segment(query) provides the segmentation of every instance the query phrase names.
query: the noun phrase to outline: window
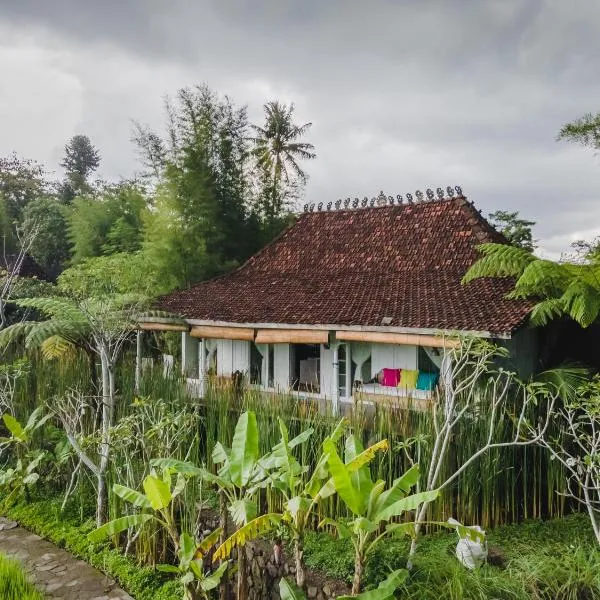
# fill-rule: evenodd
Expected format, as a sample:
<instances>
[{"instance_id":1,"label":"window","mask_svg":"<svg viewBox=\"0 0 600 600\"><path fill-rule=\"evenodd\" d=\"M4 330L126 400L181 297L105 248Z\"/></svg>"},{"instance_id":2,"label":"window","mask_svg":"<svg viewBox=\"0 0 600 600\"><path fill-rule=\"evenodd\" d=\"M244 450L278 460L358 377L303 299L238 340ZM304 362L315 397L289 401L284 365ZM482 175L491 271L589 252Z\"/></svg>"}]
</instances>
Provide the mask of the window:
<instances>
[{"instance_id":1,"label":"window","mask_svg":"<svg viewBox=\"0 0 600 600\"><path fill-rule=\"evenodd\" d=\"M256 344L252 342L250 353L250 383L253 384L258 385L262 384L262 379L263 357Z\"/></svg>"},{"instance_id":2,"label":"window","mask_svg":"<svg viewBox=\"0 0 600 600\"><path fill-rule=\"evenodd\" d=\"M338 392L340 397L345 398L352 396L352 385L355 369L355 365L352 364L349 345L345 344L340 344L338 348Z\"/></svg>"},{"instance_id":3,"label":"window","mask_svg":"<svg viewBox=\"0 0 600 600\"><path fill-rule=\"evenodd\" d=\"M433 373L439 373L440 369L434 362L425 348L419 345L418 350L418 370L422 372ZM437 349L429 349L429 352L437 352ZM440 360L441 362L441 355Z\"/></svg>"},{"instance_id":4,"label":"window","mask_svg":"<svg viewBox=\"0 0 600 600\"><path fill-rule=\"evenodd\" d=\"M274 373L274 365L275 361L274 352L274 344L267 344L267 384L269 388L275 388Z\"/></svg>"},{"instance_id":5,"label":"window","mask_svg":"<svg viewBox=\"0 0 600 600\"><path fill-rule=\"evenodd\" d=\"M297 391L304 391L314 393L320 393L320 354L321 348L319 344L290 344L290 377L293 389Z\"/></svg>"}]
</instances>

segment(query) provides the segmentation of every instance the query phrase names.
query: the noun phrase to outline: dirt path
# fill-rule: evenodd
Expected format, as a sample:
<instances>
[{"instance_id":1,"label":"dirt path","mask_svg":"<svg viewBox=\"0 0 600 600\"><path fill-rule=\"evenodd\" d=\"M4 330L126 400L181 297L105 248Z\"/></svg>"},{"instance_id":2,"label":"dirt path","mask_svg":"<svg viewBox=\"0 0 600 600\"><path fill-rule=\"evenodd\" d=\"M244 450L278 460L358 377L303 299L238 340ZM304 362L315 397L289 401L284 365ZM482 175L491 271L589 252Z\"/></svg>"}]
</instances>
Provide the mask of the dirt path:
<instances>
[{"instance_id":1,"label":"dirt path","mask_svg":"<svg viewBox=\"0 0 600 600\"><path fill-rule=\"evenodd\" d=\"M18 526L13 522L0 518L0 552L21 562L33 581L49 598L67 600L108 600L113 599L134 600L122 590L108 577L86 563L38 536Z\"/></svg>"}]
</instances>

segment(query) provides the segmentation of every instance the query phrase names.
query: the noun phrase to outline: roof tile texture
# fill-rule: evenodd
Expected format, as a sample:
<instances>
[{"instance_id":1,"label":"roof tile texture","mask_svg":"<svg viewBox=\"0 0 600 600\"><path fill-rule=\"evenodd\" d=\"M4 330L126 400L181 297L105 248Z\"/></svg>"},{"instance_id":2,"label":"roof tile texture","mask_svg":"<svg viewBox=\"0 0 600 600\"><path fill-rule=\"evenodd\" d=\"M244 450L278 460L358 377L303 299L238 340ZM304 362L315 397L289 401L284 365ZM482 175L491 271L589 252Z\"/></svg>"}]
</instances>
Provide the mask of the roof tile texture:
<instances>
[{"instance_id":1,"label":"roof tile texture","mask_svg":"<svg viewBox=\"0 0 600 600\"><path fill-rule=\"evenodd\" d=\"M476 246L485 242L503 242L504 238L494 230L463 197L445 200L404 205L309 213L302 214L294 225L234 272L163 297L160 302L161 307L191 319L245 323L264 323L381 326L383 317L391 318L390 327L478 331L501 334L513 332L525 319L532 307L528 302L507 300L504 296L511 288L512 281L496 279L481 279L463 287L461 278L478 257Z\"/></svg>"}]
</instances>

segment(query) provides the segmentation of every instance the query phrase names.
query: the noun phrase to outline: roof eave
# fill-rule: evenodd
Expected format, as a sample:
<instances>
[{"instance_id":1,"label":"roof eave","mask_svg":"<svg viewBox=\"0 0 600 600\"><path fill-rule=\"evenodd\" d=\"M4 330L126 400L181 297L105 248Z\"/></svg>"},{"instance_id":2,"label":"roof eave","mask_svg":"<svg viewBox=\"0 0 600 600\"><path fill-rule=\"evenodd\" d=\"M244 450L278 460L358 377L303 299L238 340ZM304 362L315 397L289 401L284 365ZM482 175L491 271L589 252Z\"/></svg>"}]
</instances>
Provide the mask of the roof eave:
<instances>
[{"instance_id":1,"label":"roof eave","mask_svg":"<svg viewBox=\"0 0 600 600\"><path fill-rule=\"evenodd\" d=\"M500 339L509 339L513 336L511 332L500 333L487 331L473 330L455 330L436 328L419 328L384 326L374 326L327 324L297 323L293 324L283 323L262 323L221 321L186 318L185 321L192 326L209 326L251 328L258 329L303 329L353 331L363 331L387 333L402 333L422 335L470 335L481 338Z\"/></svg>"}]
</instances>

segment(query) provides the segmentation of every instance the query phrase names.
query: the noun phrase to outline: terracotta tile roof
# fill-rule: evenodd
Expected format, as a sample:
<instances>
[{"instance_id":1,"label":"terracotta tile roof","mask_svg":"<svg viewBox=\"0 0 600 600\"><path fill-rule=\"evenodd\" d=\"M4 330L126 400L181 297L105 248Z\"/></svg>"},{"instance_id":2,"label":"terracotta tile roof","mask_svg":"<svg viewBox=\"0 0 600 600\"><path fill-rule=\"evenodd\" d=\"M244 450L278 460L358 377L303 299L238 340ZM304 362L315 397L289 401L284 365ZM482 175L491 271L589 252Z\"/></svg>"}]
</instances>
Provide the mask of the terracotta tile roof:
<instances>
[{"instance_id":1,"label":"terracotta tile roof","mask_svg":"<svg viewBox=\"0 0 600 600\"><path fill-rule=\"evenodd\" d=\"M532 307L528 302L507 300L503 297L511 288L511 280L482 279L465 286L461 284L462 276L478 257L476 246L485 242L505 242L504 238L492 228L463 197L442 200L391 206L304 213L295 224L238 269L226 275L165 296L158 302L162 308L192 319L241 323L269 323L380 326L384 317L390 318L389 327L481 331L497 334L510 333L523 323Z\"/></svg>"}]
</instances>

